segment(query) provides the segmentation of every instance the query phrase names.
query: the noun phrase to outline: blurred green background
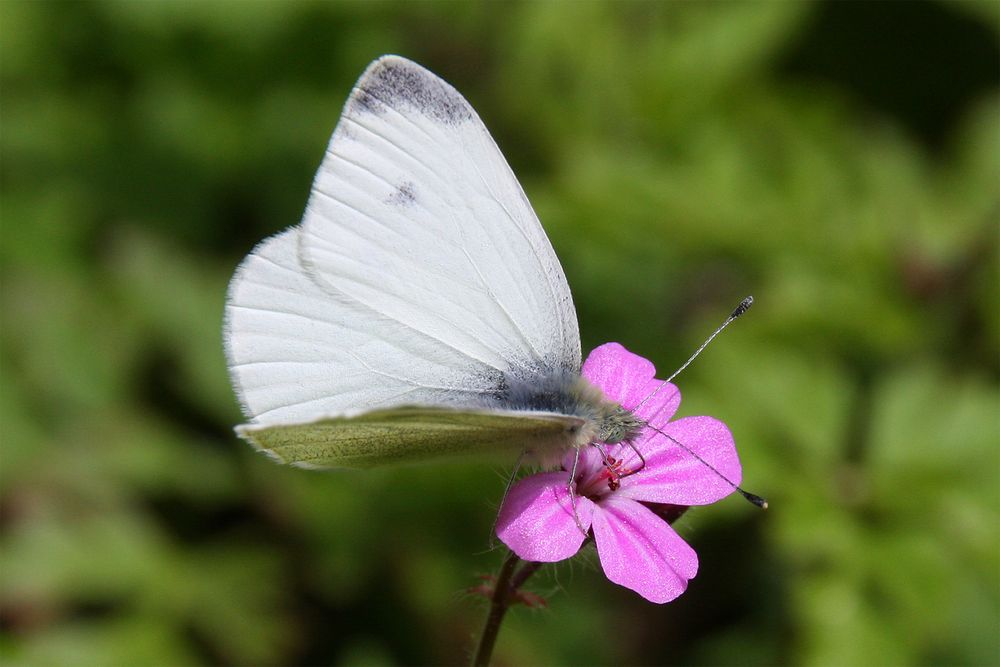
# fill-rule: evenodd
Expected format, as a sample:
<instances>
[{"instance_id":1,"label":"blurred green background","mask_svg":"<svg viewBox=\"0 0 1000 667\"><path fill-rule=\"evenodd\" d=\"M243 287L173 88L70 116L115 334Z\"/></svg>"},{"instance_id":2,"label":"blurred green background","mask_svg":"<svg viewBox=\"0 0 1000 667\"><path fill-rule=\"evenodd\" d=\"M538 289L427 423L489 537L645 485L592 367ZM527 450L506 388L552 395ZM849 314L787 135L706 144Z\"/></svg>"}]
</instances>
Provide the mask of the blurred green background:
<instances>
[{"instance_id":1,"label":"blurred green background","mask_svg":"<svg viewBox=\"0 0 1000 667\"><path fill-rule=\"evenodd\" d=\"M821 2L596 3L0 2L2 186L2 374L0 378L0 659L5 664L184 665L453 664L465 662L484 616L484 602L464 592L501 562L487 538L508 470L485 462L326 474L276 467L232 436L239 419L219 342L224 293L233 269L255 242L299 220L317 164L351 85L370 60L390 51L414 58L457 86L479 111L524 185L564 265L578 308L585 350L614 339L672 371L746 293L758 304L681 377L682 414L712 414L729 422L741 450L747 487L772 501L766 514L735 498L690 512L676 526L701 554L702 570L679 601L659 607L605 581L591 553L533 579L549 610L514 609L500 635L496 664L743 664L848 665L997 664L1000 660L1000 331L997 258L1000 205L1000 2L837 3Z\"/></svg>"}]
</instances>

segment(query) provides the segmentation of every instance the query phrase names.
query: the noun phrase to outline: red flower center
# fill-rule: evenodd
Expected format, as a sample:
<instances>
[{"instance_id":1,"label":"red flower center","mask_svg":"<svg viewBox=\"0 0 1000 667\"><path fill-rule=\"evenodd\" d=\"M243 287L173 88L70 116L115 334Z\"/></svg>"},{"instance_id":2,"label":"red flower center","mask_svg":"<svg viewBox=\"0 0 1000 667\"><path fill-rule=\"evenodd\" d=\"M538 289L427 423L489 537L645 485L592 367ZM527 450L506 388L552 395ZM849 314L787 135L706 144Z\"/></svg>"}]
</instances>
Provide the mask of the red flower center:
<instances>
[{"instance_id":1,"label":"red flower center","mask_svg":"<svg viewBox=\"0 0 1000 667\"><path fill-rule=\"evenodd\" d=\"M621 485L621 478L630 474L623 470L623 460L608 456L602 462L602 466L596 473L586 477L582 475L577 480L578 485L577 493L594 501L610 492L617 491Z\"/></svg>"}]
</instances>

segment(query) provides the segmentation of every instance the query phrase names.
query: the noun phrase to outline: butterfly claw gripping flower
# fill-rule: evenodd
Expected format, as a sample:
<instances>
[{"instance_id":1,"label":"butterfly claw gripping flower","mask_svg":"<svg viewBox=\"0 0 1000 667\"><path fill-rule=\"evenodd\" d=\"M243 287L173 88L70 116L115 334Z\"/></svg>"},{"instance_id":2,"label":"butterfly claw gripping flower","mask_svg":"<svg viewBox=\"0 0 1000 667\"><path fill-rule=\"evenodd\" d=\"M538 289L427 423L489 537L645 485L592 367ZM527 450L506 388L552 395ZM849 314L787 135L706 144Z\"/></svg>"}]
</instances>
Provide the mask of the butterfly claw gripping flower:
<instances>
[{"instance_id":1,"label":"butterfly claw gripping flower","mask_svg":"<svg viewBox=\"0 0 1000 667\"><path fill-rule=\"evenodd\" d=\"M583 376L612 400L630 409L647 424L633 445L645 458L644 465L632 447L625 443L572 451L562 459L562 470L529 475L511 488L497 520L497 536L523 560L553 562L574 556L586 538L580 527L592 532L602 567L609 580L631 589L653 602L665 603L682 594L699 567L696 553L655 510L666 504L681 507L710 504L732 493L741 480L741 468L731 433L723 423L711 417L689 417L670 422L680 403L679 389L656 380L653 364L612 342L593 350L583 367ZM571 485L567 479L575 464L576 475Z\"/></svg>"}]
</instances>

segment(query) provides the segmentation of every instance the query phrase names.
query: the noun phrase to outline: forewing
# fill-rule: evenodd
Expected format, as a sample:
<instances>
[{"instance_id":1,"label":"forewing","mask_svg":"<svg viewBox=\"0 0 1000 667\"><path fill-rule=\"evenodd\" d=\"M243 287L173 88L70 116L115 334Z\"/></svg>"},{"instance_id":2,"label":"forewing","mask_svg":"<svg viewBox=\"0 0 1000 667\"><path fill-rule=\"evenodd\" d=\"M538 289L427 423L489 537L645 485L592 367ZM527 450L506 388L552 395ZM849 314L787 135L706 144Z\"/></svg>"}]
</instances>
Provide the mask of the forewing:
<instances>
[{"instance_id":1,"label":"forewing","mask_svg":"<svg viewBox=\"0 0 1000 667\"><path fill-rule=\"evenodd\" d=\"M354 88L316 177L303 222L300 249L302 263L324 287L381 320L398 324L398 333L432 340L450 350L453 358L472 367L484 366L504 372L514 369L536 373L580 369L580 344L575 312L565 277L550 244L513 173L474 110L456 90L429 71L403 58L388 55L372 63Z\"/></svg>"},{"instance_id":2,"label":"forewing","mask_svg":"<svg viewBox=\"0 0 1000 667\"><path fill-rule=\"evenodd\" d=\"M282 462L312 467L337 467L360 468L393 463L419 462L434 458L470 455L508 455L508 459L523 452L544 457L546 452L560 451L570 446L574 433L584 424L582 419L554 413L471 410L417 407L400 407L302 423L265 426L253 424L238 427L237 432L259 449Z\"/></svg>"}]
</instances>

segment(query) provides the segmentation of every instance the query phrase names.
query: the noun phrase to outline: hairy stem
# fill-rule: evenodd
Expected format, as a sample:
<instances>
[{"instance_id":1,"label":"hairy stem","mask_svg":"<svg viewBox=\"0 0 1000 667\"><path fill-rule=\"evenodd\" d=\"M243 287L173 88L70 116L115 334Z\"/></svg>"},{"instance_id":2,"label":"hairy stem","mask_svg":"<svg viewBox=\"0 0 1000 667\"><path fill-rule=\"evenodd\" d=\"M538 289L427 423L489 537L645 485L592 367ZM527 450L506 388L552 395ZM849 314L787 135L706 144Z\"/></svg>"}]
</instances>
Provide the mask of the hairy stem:
<instances>
[{"instance_id":1,"label":"hairy stem","mask_svg":"<svg viewBox=\"0 0 1000 667\"><path fill-rule=\"evenodd\" d=\"M544 564L541 562L526 562L511 578L510 588L511 594L515 593L525 582L528 578L536 572Z\"/></svg>"},{"instance_id":2,"label":"hairy stem","mask_svg":"<svg viewBox=\"0 0 1000 667\"><path fill-rule=\"evenodd\" d=\"M527 562L518 570L517 566L521 561L513 552L509 552L500 569L491 599L489 612L473 662L474 667L485 667L489 665L495 644L502 621L518 588L533 574L541 567L542 563L536 562Z\"/></svg>"}]
</instances>

